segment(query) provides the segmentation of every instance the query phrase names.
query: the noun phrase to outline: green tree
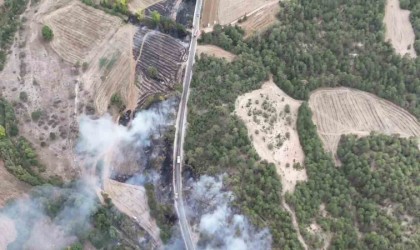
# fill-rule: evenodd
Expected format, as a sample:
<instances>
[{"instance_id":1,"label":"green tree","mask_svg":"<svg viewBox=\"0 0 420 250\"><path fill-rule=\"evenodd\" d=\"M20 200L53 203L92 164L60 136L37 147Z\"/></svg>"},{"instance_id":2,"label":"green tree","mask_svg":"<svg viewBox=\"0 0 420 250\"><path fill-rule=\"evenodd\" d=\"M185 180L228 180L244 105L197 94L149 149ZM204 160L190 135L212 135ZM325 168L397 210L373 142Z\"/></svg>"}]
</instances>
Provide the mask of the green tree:
<instances>
[{"instance_id":1,"label":"green tree","mask_svg":"<svg viewBox=\"0 0 420 250\"><path fill-rule=\"evenodd\" d=\"M157 26L159 25L161 20L161 16L160 13L155 10L156 11L152 11L151 15L152 19L154 25Z\"/></svg>"},{"instance_id":2,"label":"green tree","mask_svg":"<svg viewBox=\"0 0 420 250\"><path fill-rule=\"evenodd\" d=\"M51 41L53 39L54 35L52 30L49 26L45 25L44 25L42 29L42 37L47 41Z\"/></svg>"}]
</instances>

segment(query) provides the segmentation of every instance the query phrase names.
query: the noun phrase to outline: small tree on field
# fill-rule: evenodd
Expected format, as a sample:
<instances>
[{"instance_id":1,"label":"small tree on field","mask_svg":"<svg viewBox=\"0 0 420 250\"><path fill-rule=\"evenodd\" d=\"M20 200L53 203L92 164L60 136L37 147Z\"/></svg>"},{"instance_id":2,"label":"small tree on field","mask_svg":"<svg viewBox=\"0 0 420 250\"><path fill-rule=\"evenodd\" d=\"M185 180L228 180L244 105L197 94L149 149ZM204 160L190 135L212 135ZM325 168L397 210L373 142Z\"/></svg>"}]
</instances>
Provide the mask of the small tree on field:
<instances>
[{"instance_id":1,"label":"small tree on field","mask_svg":"<svg viewBox=\"0 0 420 250\"><path fill-rule=\"evenodd\" d=\"M21 101L26 102L28 101L28 94L27 93L23 91L24 92L20 92L19 97Z\"/></svg>"},{"instance_id":2,"label":"small tree on field","mask_svg":"<svg viewBox=\"0 0 420 250\"><path fill-rule=\"evenodd\" d=\"M286 114L290 113L290 105L288 104L286 104L284 109L285 113L288 113Z\"/></svg>"},{"instance_id":3,"label":"small tree on field","mask_svg":"<svg viewBox=\"0 0 420 250\"><path fill-rule=\"evenodd\" d=\"M158 71L156 67L150 66L149 66L147 70L148 74L148 76L154 79L157 79L158 75Z\"/></svg>"},{"instance_id":4,"label":"small tree on field","mask_svg":"<svg viewBox=\"0 0 420 250\"><path fill-rule=\"evenodd\" d=\"M156 11L152 11L151 15L152 19L153 22L155 26L159 25L160 21L161 21L161 17L160 13Z\"/></svg>"},{"instance_id":5,"label":"small tree on field","mask_svg":"<svg viewBox=\"0 0 420 250\"><path fill-rule=\"evenodd\" d=\"M44 25L42 29L42 36L46 41L50 41L52 40L54 36L53 32L49 26L45 25Z\"/></svg>"}]
</instances>

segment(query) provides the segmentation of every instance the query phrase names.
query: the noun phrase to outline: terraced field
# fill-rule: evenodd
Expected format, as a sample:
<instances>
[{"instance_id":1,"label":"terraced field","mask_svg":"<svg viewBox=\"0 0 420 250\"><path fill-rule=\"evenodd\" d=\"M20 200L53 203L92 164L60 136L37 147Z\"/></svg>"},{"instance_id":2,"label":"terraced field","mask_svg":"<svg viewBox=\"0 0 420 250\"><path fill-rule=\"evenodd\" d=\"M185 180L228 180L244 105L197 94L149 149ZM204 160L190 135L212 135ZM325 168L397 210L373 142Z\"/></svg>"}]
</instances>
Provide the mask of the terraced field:
<instances>
[{"instance_id":1,"label":"terraced field","mask_svg":"<svg viewBox=\"0 0 420 250\"><path fill-rule=\"evenodd\" d=\"M77 1L65 7L57 10L48 15L44 18L43 22L51 27L55 35L55 37L51 43L52 48L65 60L71 63L75 63L84 61L91 51L109 38L115 31L121 23L123 21L117 17L109 15L100 10L95 9Z\"/></svg>"},{"instance_id":2,"label":"terraced field","mask_svg":"<svg viewBox=\"0 0 420 250\"><path fill-rule=\"evenodd\" d=\"M313 120L317 127L320 136L326 149L335 155L341 134L353 134L365 136L374 131L390 135L394 134L398 134L403 137L409 137L411 136L420 137L420 124L415 117L405 110L390 102L365 92L347 88L335 88L331 89L323 89L313 92L310 97L309 104L313 114Z\"/></svg>"},{"instance_id":3,"label":"terraced field","mask_svg":"<svg viewBox=\"0 0 420 250\"><path fill-rule=\"evenodd\" d=\"M139 29L134 38L133 54L136 59L136 74L138 79L137 83L140 91L139 105L142 105L146 100L148 96L160 93L166 93L173 88L174 85L181 82L182 76L183 62L187 61L187 47L177 40L167 35L158 32L145 29ZM150 67L157 69L157 74L155 77L151 77L149 73Z\"/></svg>"},{"instance_id":4,"label":"terraced field","mask_svg":"<svg viewBox=\"0 0 420 250\"><path fill-rule=\"evenodd\" d=\"M164 1L162 0L130 0L128 4L129 10L135 13L136 11L145 9L155 4Z\"/></svg>"}]
</instances>

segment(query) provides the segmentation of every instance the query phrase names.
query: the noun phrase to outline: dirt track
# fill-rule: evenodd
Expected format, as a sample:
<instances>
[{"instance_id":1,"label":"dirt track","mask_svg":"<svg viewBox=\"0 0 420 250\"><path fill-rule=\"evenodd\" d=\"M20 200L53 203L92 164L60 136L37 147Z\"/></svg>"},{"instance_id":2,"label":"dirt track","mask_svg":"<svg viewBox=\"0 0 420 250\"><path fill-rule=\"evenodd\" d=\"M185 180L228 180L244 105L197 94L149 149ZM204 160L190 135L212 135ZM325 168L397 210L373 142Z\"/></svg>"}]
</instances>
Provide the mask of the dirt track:
<instances>
[{"instance_id":1,"label":"dirt track","mask_svg":"<svg viewBox=\"0 0 420 250\"><path fill-rule=\"evenodd\" d=\"M410 21L410 11L406 10L402 10L399 5L399 0L388 0L386 5L384 21L386 28L385 40L389 40L394 48L398 54L403 55L408 53L410 57L414 58L416 57L416 53L414 49L415 35L413 28Z\"/></svg>"},{"instance_id":2,"label":"dirt track","mask_svg":"<svg viewBox=\"0 0 420 250\"><path fill-rule=\"evenodd\" d=\"M335 154L337 148L341 134L355 134L361 136L365 136L374 131L390 135L393 134L398 134L403 137L420 136L420 124L415 117L405 110L390 102L365 92L347 88L334 88L332 89L321 89L316 91L311 94L309 101L310 108L312 109L314 122L317 126L318 132L323 142L325 149Z\"/></svg>"}]
</instances>

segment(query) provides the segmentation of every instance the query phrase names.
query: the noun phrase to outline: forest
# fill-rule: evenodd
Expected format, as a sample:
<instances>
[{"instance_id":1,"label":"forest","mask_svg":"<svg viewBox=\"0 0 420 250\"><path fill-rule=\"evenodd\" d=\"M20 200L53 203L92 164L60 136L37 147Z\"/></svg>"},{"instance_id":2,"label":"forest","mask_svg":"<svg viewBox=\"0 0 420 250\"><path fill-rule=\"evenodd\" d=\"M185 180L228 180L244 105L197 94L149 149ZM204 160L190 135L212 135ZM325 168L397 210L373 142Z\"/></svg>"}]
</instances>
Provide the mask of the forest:
<instances>
[{"instance_id":1,"label":"forest","mask_svg":"<svg viewBox=\"0 0 420 250\"><path fill-rule=\"evenodd\" d=\"M420 59L415 60L397 55L391 45L384 41L385 28L382 21L384 16L385 0L347 0L327 1L317 0L311 1L300 0L288 2L280 2L282 9L277 17L281 22L267 31L244 42L241 37L243 33L238 27L215 27L214 33L205 34L201 40L202 43L212 43L239 55L253 55L257 61L261 61L266 69L271 72L277 85L288 94L297 99L308 99L311 91L321 87L329 87L344 86L370 92L391 101L413 113L416 117L420 117ZM420 14L416 7L411 16L414 28L419 22ZM411 6L420 6L412 1Z\"/></svg>"},{"instance_id":2,"label":"forest","mask_svg":"<svg viewBox=\"0 0 420 250\"><path fill-rule=\"evenodd\" d=\"M280 2L281 10L278 16L280 23L248 40L243 40L244 31L235 26L215 26L213 32L202 35L200 42L217 45L237 55L237 59L231 63L218 59L202 56L195 65L189 108L189 128L186 140L187 165L192 173L214 175L227 172L229 188L236 194L235 207L247 215L256 226L269 228L273 236L273 247L282 249L301 248L290 222L290 217L282 210L279 197L281 184L269 163L261 162L252 146L243 123L234 115L234 102L239 95L259 88L271 73L277 85L294 98L307 100L311 91L321 87L346 86L370 92L389 100L407 109L416 116L420 118L420 60L397 55L391 45L384 41L385 28L383 24L385 0L340 0L334 1L312 0L297 0L288 2ZM321 248L326 244L323 239L308 232L305 228L314 223L318 224L324 233L331 236L330 248L335 249L419 249L418 223L420 215L414 210L419 206L418 187L419 152L413 140L373 134L360 140L353 136L342 137L338 154L343 166L337 169L330 154L325 152L311 118L311 111L305 101L299 110L298 131L305 154L305 167L309 178L308 182L299 184L293 194L287 194L285 199L295 210L302 234L310 249ZM405 6L412 11L411 20L415 26L418 15L416 0Z\"/></svg>"}]
</instances>

